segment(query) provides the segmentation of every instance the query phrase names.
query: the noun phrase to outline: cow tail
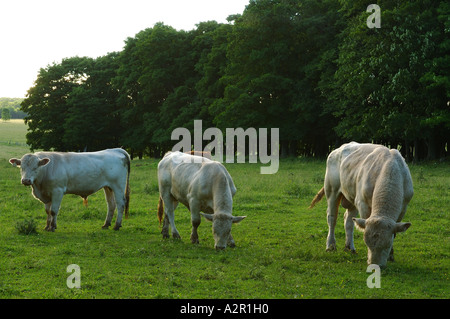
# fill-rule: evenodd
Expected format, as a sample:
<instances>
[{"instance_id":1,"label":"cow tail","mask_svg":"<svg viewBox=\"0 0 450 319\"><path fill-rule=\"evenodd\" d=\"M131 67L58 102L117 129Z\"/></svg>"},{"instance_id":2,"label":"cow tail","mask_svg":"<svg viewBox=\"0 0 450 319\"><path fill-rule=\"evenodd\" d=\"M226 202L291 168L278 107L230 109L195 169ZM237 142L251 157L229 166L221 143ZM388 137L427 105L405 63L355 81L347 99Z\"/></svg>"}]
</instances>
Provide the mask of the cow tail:
<instances>
[{"instance_id":1,"label":"cow tail","mask_svg":"<svg viewBox=\"0 0 450 319\"><path fill-rule=\"evenodd\" d=\"M86 197L82 197L83 199L83 205L86 207L88 207L88 203L87 196Z\"/></svg>"},{"instance_id":2,"label":"cow tail","mask_svg":"<svg viewBox=\"0 0 450 319\"><path fill-rule=\"evenodd\" d=\"M129 156L127 153L127 167L128 171L127 178L125 196L125 218L128 219L129 215L129 211L130 193L130 183L129 185L130 171L131 165L130 161L131 161Z\"/></svg>"},{"instance_id":3,"label":"cow tail","mask_svg":"<svg viewBox=\"0 0 450 319\"><path fill-rule=\"evenodd\" d=\"M317 194L316 194L309 207L309 209L312 209L315 205L317 203L322 199L325 193L324 191L324 187L323 186Z\"/></svg>"},{"instance_id":4,"label":"cow tail","mask_svg":"<svg viewBox=\"0 0 450 319\"><path fill-rule=\"evenodd\" d=\"M158 210L157 214L160 225L161 225L162 219L163 219L164 209L164 205L161 195L159 198L158 206L157 210Z\"/></svg>"}]
</instances>

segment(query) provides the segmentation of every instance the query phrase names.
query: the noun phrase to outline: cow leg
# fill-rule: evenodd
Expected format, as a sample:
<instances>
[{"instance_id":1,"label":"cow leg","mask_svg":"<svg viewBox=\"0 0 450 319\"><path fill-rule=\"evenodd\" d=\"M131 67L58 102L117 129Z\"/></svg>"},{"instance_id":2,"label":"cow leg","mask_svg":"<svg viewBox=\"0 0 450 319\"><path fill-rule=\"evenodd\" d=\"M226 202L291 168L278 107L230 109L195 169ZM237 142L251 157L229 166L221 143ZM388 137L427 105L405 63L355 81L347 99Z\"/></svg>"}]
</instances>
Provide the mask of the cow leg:
<instances>
[{"instance_id":1,"label":"cow leg","mask_svg":"<svg viewBox=\"0 0 450 319\"><path fill-rule=\"evenodd\" d=\"M354 222L352 218L357 217L358 213L358 211L353 206L353 209L347 209L344 215L344 223L346 235L345 250L349 251L353 253L356 253L356 249L355 249L353 237L354 227Z\"/></svg>"},{"instance_id":2,"label":"cow leg","mask_svg":"<svg viewBox=\"0 0 450 319\"><path fill-rule=\"evenodd\" d=\"M338 212L339 202L341 194L337 194L333 192L329 195L329 197L327 193L327 202L328 206L327 211L327 221L329 228L329 230L327 238L326 251L332 251L336 250L335 229Z\"/></svg>"},{"instance_id":3,"label":"cow leg","mask_svg":"<svg viewBox=\"0 0 450 319\"><path fill-rule=\"evenodd\" d=\"M358 211L355 206L351 203L343 196L342 195L341 201L341 205L347 210L344 214L344 224L346 235L345 250L350 251L353 253L357 252L356 251L353 240L354 222L352 218L357 217L358 213Z\"/></svg>"},{"instance_id":4,"label":"cow leg","mask_svg":"<svg viewBox=\"0 0 450 319\"><path fill-rule=\"evenodd\" d=\"M47 231L51 231L53 232L57 227L57 217L60 207L64 193L62 190L53 190L52 194L52 198L51 205L50 213L47 217Z\"/></svg>"},{"instance_id":5,"label":"cow leg","mask_svg":"<svg viewBox=\"0 0 450 319\"><path fill-rule=\"evenodd\" d=\"M392 244L390 252L388 259L388 260L393 262L394 260L394 251L393 244ZM395 241L396 234L394 234L394 239Z\"/></svg>"},{"instance_id":6,"label":"cow leg","mask_svg":"<svg viewBox=\"0 0 450 319\"><path fill-rule=\"evenodd\" d=\"M107 203L108 210L104 224L102 227L103 229L107 229L111 224L115 209L116 209L116 204L114 194L111 188L107 187L104 187L105 198Z\"/></svg>"},{"instance_id":7,"label":"cow leg","mask_svg":"<svg viewBox=\"0 0 450 319\"><path fill-rule=\"evenodd\" d=\"M190 238L192 243L194 244L198 244L199 242L198 236L197 229L201 222L200 210L199 206L198 201L192 199L189 203L191 215L192 229L191 237Z\"/></svg>"},{"instance_id":8,"label":"cow leg","mask_svg":"<svg viewBox=\"0 0 450 319\"><path fill-rule=\"evenodd\" d=\"M172 230L172 234L173 238L175 238L180 239L181 237L179 234L178 230L176 228L174 221L174 211L178 204L178 202L172 198L170 195L162 197L164 204L164 211L165 215L164 220L163 234L163 238L165 238L164 233L165 228L168 235L168 227L166 228L164 227L168 226L167 223L171 225L170 226Z\"/></svg>"},{"instance_id":9,"label":"cow leg","mask_svg":"<svg viewBox=\"0 0 450 319\"><path fill-rule=\"evenodd\" d=\"M228 246L234 248L235 246L235 242L231 234L231 232L230 232L227 244Z\"/></svg>"},{"instance_id":10,"label":"cow leg","mask_svg":"<svg viewBox=\"0 0 450 319\"><path fill-rule=\"evenodd\" d=\"M51 216L51 202L49 202L45 204L45 208L47 216L46 227L45 226L44 230L49 231L50 229L51 224L52 220Z\"/></svg>"},{"instance_id":11,"label":"cow leg","mask_svg":"<svg viewBox=\"0 0 450 319\"><path fill-rule=\"evenodd\" d=\"M161 233L163 236L163 238L170 238L169 233L169 228L170 224L168 220L169 219L164 216L163 219L163 227Z\"/></svg>"},{"instance_id":12,"label":"cow leg","mask_svg":"<svg viewBox=\"0 0 450 319\"><path fill-rule=\"evenodd\" d=\"M401 222L402 219L406 212L407 208L407 203L404 203L402 209L402 210L397 220L397 222ZM396 235L394 232L394 238L390 252L388 259L390 261L394 261L394 249L393 247Z\"/></svg>"},{"instance_id":13,"label":"cow leg","mask_svg":"<svg viewBox=\"0 0 450 319\"><path fill-rule=\"evenodd\" d=\"M123 214L125 206L125 190L120 187L114 187L113 190L116 205L117 209L117 218L115 223L114 230L119 230L121 226L122 222Z\"/></svg>"}]
</instances>

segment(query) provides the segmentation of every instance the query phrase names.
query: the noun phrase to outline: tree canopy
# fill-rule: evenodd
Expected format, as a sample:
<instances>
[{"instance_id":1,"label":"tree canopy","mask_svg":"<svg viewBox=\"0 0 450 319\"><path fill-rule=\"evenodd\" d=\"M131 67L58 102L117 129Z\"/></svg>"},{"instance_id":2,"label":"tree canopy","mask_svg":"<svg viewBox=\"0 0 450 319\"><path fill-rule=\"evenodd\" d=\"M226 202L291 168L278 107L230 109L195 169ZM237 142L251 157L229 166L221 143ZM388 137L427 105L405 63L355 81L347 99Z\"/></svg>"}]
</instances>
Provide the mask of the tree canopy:
<instances>
[{"instance_id":1,"label":"tree canopy","mask_svg":"<svg viewBox=\"0 0 450 319\"><path fill-rule=\"evenodd\" d=\"M369 28L367 22L370 13L365 10L372 1L330 0L250 0L243 13L230 16L224 25L213 21L201 22L191 31L177 30L160 22L125 40L124 50L96 58L70 57L41 69L34 85L21 105L28 127L27 142L32 149L77 150L93 150L122 146L134 156L160 156L177 142L170 139L172 130L181 126L193 131L194 119L203 119L203 127L234 128L279 128L281 155L325 157L332 148L346 141L375 142L398 148L406 158L431 159L448 155L448 139L450 131L450 57L450 5L445 1L418 0L408 1L377 1L381 11L381 28Z\"/></svg>"}]
</instances>

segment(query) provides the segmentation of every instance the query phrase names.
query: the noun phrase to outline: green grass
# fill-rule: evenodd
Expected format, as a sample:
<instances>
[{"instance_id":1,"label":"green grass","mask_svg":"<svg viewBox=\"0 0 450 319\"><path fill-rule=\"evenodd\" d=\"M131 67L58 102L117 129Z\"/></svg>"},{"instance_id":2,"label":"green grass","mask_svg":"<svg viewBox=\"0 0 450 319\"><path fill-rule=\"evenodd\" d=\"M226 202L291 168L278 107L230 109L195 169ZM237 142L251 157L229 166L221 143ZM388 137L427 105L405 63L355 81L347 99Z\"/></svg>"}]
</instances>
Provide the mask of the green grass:
<instances>
[{"instance_id":1,"label":"green grass","mask_svg":"<svg viewBox=\"0 0 450 319\"><path fill-rule=\"evenodd\" d=\"M25 136L27 132L27 127L22 120L16 119L12 119L14 120L4 121L0 120L0 159L3 158L20 157L24 154L30 152L29 148L26 144L26 140Z\"/></svg>"},{"instance_id":2,"label":"green grass","mask_svg":"<svg viewBox=\"0 0 450 319\"><path fill-rule=\"evenodd\" d=\"M43 204L32 197L30 188L21 185L19 169L12 167L7 160L11 156L19 157L29 151L23 144L26 127L20 123L7 127L0 122L0 298L351 298L449 298L449 243L449 211L450 167L448 163L410 165L414 183L415 194L404 219L412 223L411 228L395 239L395 260L381 273L381 289L369 289L366 284L367 252L361 233L355 231L355 244L358 254L351 254L344 251L343 209L341 207L336 233L338 251L329 253L325 251L327 231L326 212L326 201L322 201L312 210L307 209L311 200L323 183L325 161L301 159L281 161L278 173L273 175L259 175L260 164L226 164L238 190L234 198L234 215L247 215L246 219L232 228L237 247L215 252L210 222L203 220L199 228L200 245L192 245L189 239L191 228L189 211L180 204L175 213L175 220L182 240L163 240L156 214L158 196L156 170L158 161L151 159L133 161L131 171L131 188L130 219L124 219L121 231L101 230L106 212L106 205L102 190L89 198L89 206L84 208L81 197L65 195L58 218L58 229L53 233L44 232L46 217ZM66 270L69 264L79 264L81 273L81 289L69 289L65 283L69 275ZM17 222L32 219L37 223L37 234L23 235L16 229ZM18 137L18 145L3 143L8 135Z\"/></svg>"}]
</instances>

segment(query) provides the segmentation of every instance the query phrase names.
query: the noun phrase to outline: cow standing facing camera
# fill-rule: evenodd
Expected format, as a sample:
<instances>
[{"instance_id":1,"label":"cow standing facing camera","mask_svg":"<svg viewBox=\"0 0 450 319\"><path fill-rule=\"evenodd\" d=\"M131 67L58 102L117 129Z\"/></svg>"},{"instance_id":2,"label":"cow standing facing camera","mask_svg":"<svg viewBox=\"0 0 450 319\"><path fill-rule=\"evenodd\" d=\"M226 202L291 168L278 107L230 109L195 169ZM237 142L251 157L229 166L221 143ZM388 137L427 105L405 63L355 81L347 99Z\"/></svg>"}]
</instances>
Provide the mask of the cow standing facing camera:
<instances>
[{"instance_id":1,"label":"cow standing facing camera","mask_svg":"<svg viewBox=\"0 0 450 319\"><path fill-rule=\"evenodd\" d=\"M45 208L47 215L47 224L44 230L53 231L57 228L57 218L63 195L68 194L80 195L86 202L88 196L103 188L108 206L108 211L103 228L109 228L116 206L118 213L114 229L118 231L121 226L123 213L125 210L125 217L128 218L129 200L130 190L129 186L130 156L124 149L116 148L95 152L78 153L50 152L39 152L32 154L26 154L20 159L12 158L8 161L13 165L21 167L21 183L26 186L31 186L33 196L45 204Z\"/></svg>"}]
</instances>

